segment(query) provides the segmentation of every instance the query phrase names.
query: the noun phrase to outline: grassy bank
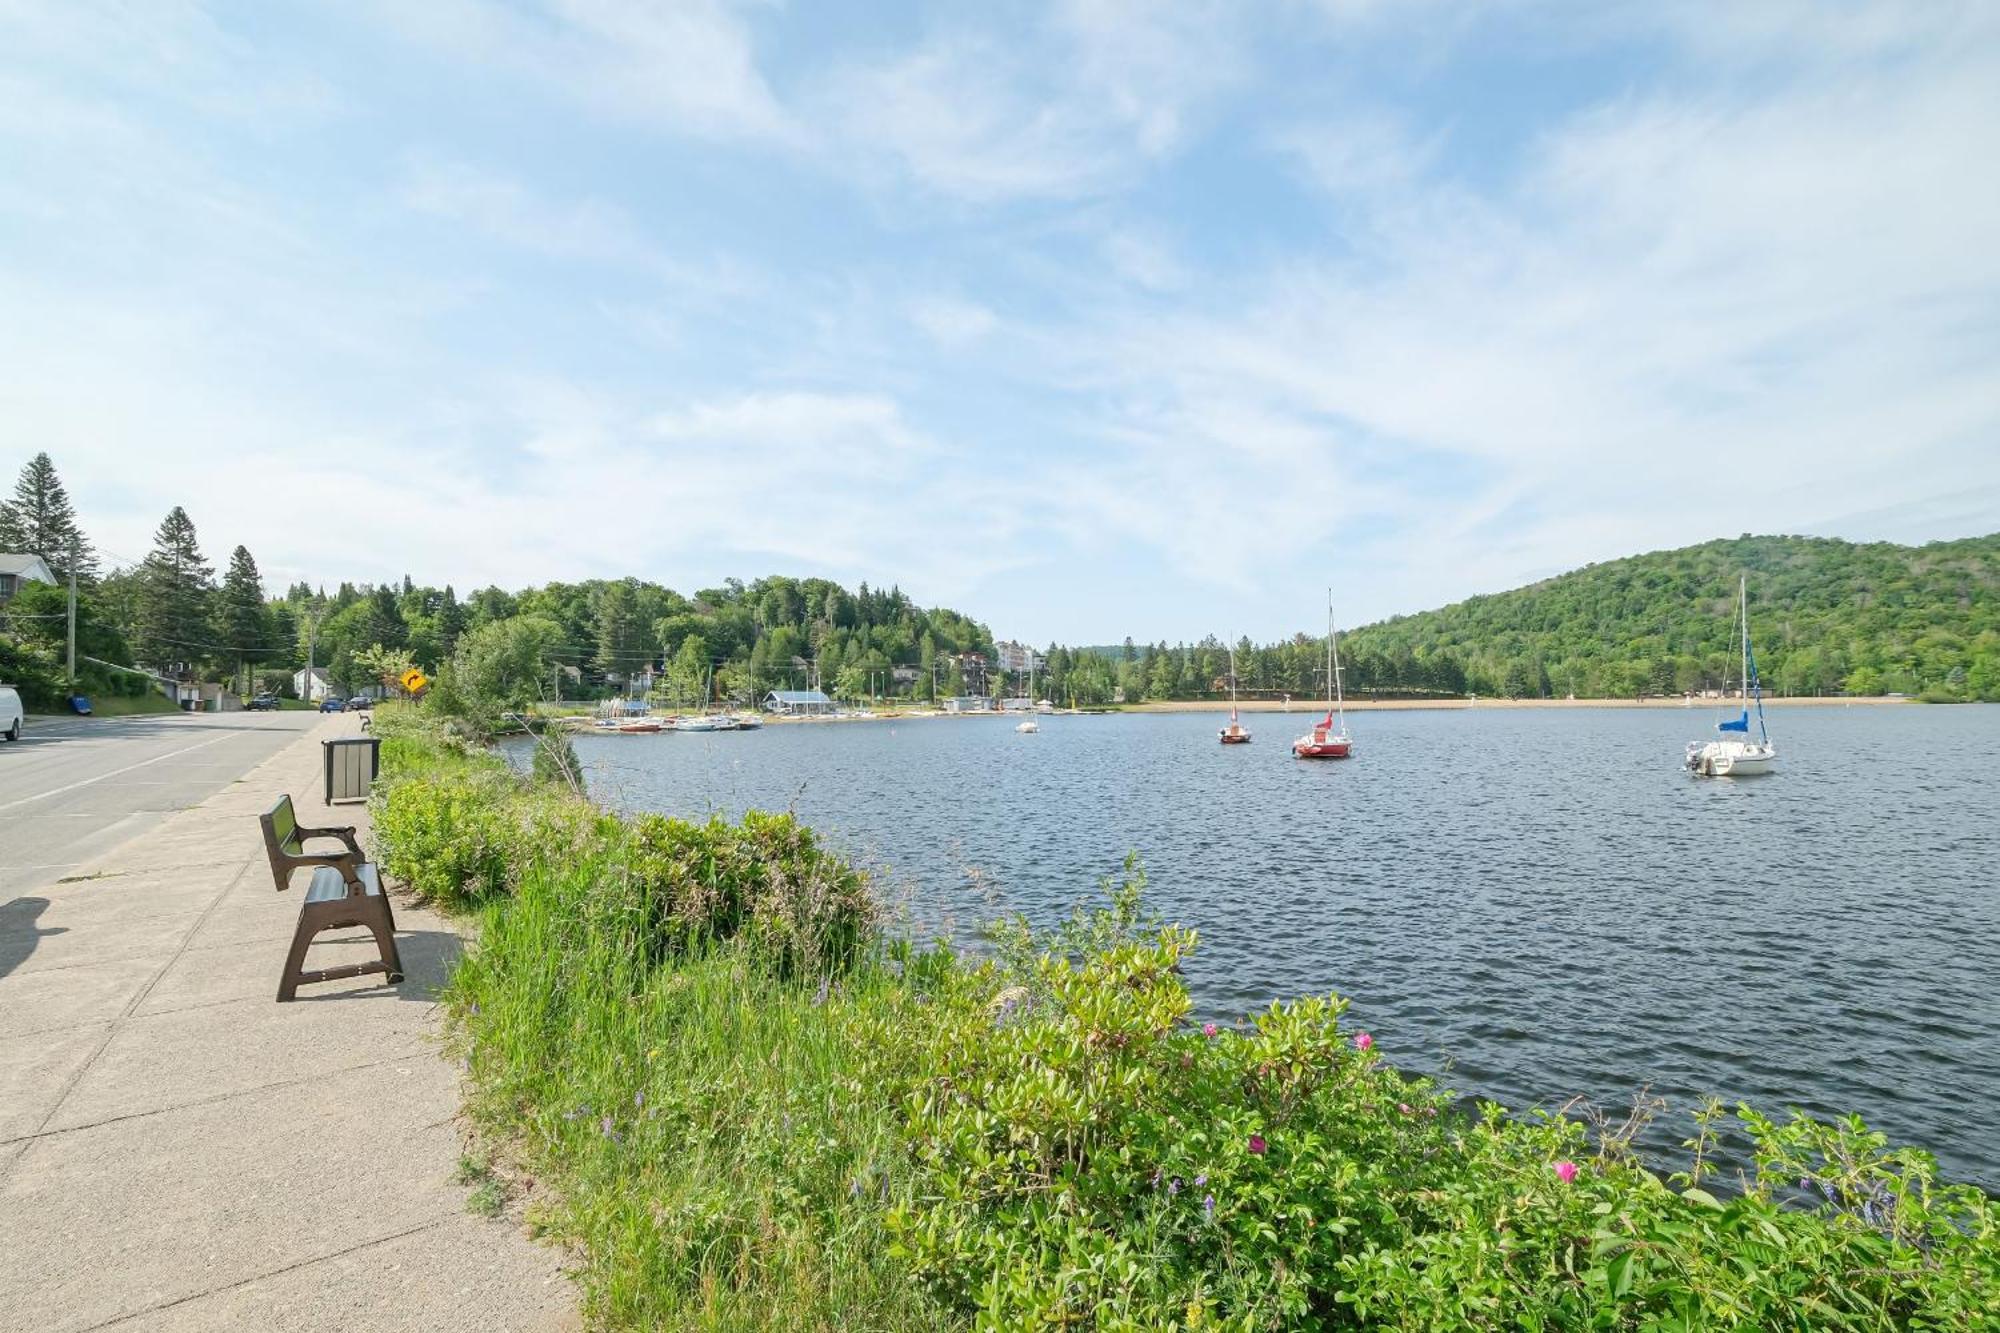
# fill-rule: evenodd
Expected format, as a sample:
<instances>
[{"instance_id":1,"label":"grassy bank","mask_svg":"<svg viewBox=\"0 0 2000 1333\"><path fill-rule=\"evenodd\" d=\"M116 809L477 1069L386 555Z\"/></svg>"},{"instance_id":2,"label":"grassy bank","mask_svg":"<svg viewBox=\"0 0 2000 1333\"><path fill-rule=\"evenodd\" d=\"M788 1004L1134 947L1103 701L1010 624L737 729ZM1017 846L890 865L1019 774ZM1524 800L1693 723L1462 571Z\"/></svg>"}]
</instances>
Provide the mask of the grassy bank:
<instances>
[{"instance_id":1,"label":"grassy bank","mask_svg":"<svg viewBox=\"0 0 2000 1333\"><path fill-rule=\"evenodd\" d=\"M978 958L885 939L864 881L787 817L754 815L740 825L605 817L562 783L533 784L390 713L374 824L385 868L433 898L480 913L480 936L448 992L454 1050L467 1062L469 1112L508 1179L530 1180L533 1224L578 1252L589 1314L607 1327L735 1329L1138 1328L1981 1328L2000 1318L2000 1237L1986 1196L1938 1181L1924 1153L1890 1148L1863 1127L1708 1112L1689 1125L1689 1159L1664 1177L1632 1158L1627 1131L1599 1133L1572 1119L1461 1113L1448 1091L1398 1073L1332 997L1301 999L1221 1030L1193 1026L1179 967L1199 943L1191 932L1146 919L1138 869L1055 932L1006 923ZM1749 1143L1741 1175L1715 1178L1715 1137L1726 1128Z\"/></svg>"}]
</instances>

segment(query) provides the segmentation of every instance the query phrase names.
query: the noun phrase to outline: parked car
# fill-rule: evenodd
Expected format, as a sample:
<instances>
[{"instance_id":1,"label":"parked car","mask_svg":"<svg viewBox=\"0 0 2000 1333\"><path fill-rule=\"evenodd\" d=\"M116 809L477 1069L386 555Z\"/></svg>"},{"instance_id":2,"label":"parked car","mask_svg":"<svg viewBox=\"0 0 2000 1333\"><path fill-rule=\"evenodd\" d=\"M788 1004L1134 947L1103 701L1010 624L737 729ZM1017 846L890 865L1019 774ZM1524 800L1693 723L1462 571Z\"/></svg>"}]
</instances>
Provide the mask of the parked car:
<instances>
[{"instance_id":1,"label":"parked car","mask_svg":"<svg viewBox=\"0 0 2000 1333\"><path fill-rule=\"evenodd\" d=\"M345 704L345 700L338 696L329 695L320 702L319 709L322 713L337 713L343 711Z\"/></svg>"},{"instance_id":2,"label":"parked car","mask_svg":"<svg viewBox=\"0 0 2000 1333\"><path fill-rule=\"evenodd\" d=\"M261 693L252 697L245 705L246 709L252 711L273 711L278 709L279 705L277 696L267 693Z\"/></svg>"},{"instance_id":3,"label":"parked car","mask_svg":"<svg viewBox=\"0 0 2000 1333\"><path fill-rule=\"evenodd\" d=\"M373 700L364 696L356 696L347 700L345 707L349 711L363 711L371 708Z\"/></svg>"},{"instance_id":4,"label":"parked car","mask_svg":"<svg viewBox=\"0 0 2000 1333\"><path fill-rule=\"evenodd\" d=\"M0 684L0 731L10 741L18 740L22 732L25 714L21 699L16 688Z\"/></svg>"}]
</instances>

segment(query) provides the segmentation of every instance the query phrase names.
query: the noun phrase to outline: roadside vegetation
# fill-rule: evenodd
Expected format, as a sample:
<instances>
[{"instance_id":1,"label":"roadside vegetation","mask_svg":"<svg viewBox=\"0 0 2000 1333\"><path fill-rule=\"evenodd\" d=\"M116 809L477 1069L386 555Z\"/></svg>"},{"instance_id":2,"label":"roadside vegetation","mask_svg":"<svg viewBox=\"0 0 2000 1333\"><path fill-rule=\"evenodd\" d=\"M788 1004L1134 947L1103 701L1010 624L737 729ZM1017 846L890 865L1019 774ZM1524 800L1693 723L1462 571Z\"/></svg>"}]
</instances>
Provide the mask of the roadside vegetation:
<instances>
[{"instance_id":1,"label":"roadside vegetation","mask_svg":"<svg viewBox=\"0 0 2000 1333\"><path fill-rule=\"evenodd\" d=\"M1197 1021L1179 971L1197 936L1147 917L1139 866L1052 931L1006 921L972 953L896 938L861 877L788 816L753 815L740 824L607 816L564 781L535 781L468 743L431 708L385 710L385 779L373 801L384 868L434 900L478 915L479 936L447 992L453 1048L467 1062L469 1111L504 1179L531 1180L530 1224L578 1253L589 1314L605 1327L736 1329L1126 1328L1981 1329L2000 1319L2000 1216L1981 1191L1940 1181L1926 1153L1892 1146L1862 1125L1706 1109L1690 1122L1687 1157L1663 1175L1629 1150L1633 1124L1609 1132L1561 1115L1513 1116L1399 1072L1335 997L1310 997L1222 1026ZM482 1165L479 1208L499 1206Z\"/></svg>"}]
</instances>

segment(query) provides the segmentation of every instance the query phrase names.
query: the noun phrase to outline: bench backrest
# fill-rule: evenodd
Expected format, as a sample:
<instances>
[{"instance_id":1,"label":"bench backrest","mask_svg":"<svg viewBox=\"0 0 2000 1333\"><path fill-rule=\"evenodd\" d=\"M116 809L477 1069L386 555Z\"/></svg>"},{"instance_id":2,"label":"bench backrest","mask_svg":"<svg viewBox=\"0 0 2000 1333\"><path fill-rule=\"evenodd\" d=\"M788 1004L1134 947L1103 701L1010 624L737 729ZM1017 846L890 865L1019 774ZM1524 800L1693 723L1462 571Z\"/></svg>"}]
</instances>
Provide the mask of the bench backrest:
<instances>
[{"instance_id":1,"label":"bench backrest","mask_svg":"<svg viewBox=\"0 0 2000 1333\"><path fill-rule=\"evenodd\" d=\"M303 855L303 846L291 797L286 793L270 811L259 817L276 887L281 890L286 888L297 857Z\"/></svg>"}]
</instances>

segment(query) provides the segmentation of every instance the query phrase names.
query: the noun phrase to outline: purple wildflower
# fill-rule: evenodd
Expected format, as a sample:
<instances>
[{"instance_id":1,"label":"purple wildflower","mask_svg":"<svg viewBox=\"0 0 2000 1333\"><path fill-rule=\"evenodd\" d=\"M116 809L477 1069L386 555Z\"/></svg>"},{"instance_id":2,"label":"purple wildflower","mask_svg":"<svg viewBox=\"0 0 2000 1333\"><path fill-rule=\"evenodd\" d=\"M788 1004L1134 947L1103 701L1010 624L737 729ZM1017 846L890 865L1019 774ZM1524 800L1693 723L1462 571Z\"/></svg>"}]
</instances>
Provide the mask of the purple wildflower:
<instances>
[{"instance_id":1,"label":"purple wildflower","mask_svg":"<svg viewBox=\"0 0 2000 1333\"><path fill-rule=\"evenodd\" d=\"M1248 1149L1251 1154L1260 1156L1265 1154L1268 1146L1265 1139L1261 1135L1253 1134L1249 1137Z\"/></svg>"},{"instance_id":2,"label":"purple wildflower","mask_svg":"<svg viewBox=\"0 0 2000 1333\"><path fill-rule=\"evenodd\" d=\"M1204 1198L1203 1208L1205 1216L1208 1220L1213 1221L1216 1204L1213 1194L1209 1194Z\"/></svg>"}]
</instances>

